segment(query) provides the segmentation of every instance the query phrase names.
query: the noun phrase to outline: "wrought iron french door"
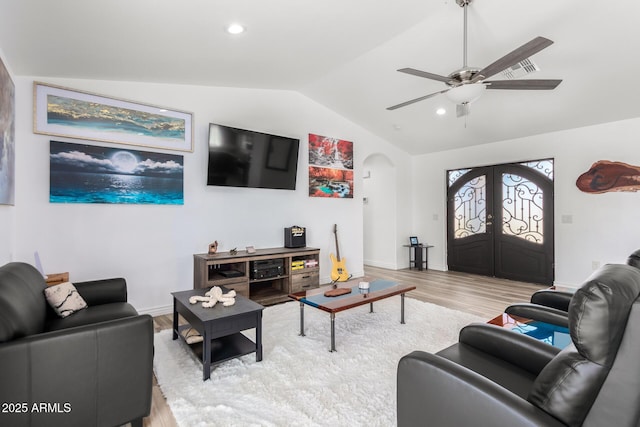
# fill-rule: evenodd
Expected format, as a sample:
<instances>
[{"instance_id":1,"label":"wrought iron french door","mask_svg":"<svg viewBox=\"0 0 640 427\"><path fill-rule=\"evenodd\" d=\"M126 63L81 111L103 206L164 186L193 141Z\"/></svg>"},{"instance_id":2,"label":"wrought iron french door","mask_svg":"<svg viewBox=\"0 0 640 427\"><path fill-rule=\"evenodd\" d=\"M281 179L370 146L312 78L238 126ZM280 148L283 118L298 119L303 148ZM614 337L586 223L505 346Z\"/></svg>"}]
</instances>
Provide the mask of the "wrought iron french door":
<instances>
[{"instance_id":1,"label":"wrought iron french door","mask_svg":"<svg viewBox=\"0 0 640 427\"><path fill-rule=\"evenodd\" d=\"M448 203L447 207L448 249L447 263L450 270L552 285L554 277L553 170L553 159L448 171Z\"/></svg>"}]
</instances>

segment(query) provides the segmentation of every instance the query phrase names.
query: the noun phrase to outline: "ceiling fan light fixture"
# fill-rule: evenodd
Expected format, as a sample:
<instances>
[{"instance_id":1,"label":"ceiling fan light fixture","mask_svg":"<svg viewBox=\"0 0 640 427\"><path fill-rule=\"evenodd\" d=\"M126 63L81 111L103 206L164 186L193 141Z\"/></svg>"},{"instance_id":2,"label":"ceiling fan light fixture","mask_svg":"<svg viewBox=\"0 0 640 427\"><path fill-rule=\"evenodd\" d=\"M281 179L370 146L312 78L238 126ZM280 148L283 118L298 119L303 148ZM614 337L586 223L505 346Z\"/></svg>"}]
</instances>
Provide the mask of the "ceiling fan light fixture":
<instances>
[{"instance_id":1,"label":"ceiling fan light fixture","mask_svg":"<svg viewBox=\"0 0 640 427\"><path fill-rule=\"evenodd\" d=\"M432 73L412 68L401 68L396 71L416 76L445 83L449 88L400 103L387 108L387 110L395 110L442 94L446 95L448 99L456 104L457 117L469 115L469 104L478 99L487 87L491 89L514 90L551 90L560 84L562 80L556 79L539 79L511 80L522 74L527 74L538 70L537 66L530 60L531 56L552 45L553 41L544 37L538 36L483 68L475 68L467 66L467 9L473 0L455 0L456 4L464 9L463 44L463 67L446 76ZM486 80L502 72L504 78L500 80Z\"/></svg>"},{"instance_id":2,"label":"ceiling fan light fixture","mask_svg":"<svg viewBox=\"0 0 640 427\"><path fill-rule=\"evenodd\" d=\"M473 84L463 84L459 86L453 88L446 92L445 95L447 98L456 104L465 104L470 103L478 99L483 93L486 89L485 85L481 83L475 83Z\"/></svg>"}]
</instances>

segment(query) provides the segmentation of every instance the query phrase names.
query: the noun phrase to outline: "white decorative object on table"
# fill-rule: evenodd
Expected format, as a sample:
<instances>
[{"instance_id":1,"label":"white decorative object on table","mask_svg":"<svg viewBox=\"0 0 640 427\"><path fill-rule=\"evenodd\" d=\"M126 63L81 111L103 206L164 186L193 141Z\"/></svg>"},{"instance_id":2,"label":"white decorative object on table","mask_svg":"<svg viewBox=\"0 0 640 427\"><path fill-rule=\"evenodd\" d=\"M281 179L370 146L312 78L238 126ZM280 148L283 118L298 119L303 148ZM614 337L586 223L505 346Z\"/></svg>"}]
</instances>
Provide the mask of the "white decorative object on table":
<instances>
[{"instance_id":1,"label":"white decorative object on table","mask_svg":"<svg viewBox=\"0 0 640 427\"><path fill-rule=\"evenodd\" d=\"M213 286L210 290L206 292L204 296L193 296L189 298L190 304L195 304L198 302L202 302L202 307L207 308L211 308L215 306L218 302L221 302L223 306L231 306L235 304L235 299L236 293L234 289L223 295L222 289L217 286Z\"/></svg>"}]
</instances>

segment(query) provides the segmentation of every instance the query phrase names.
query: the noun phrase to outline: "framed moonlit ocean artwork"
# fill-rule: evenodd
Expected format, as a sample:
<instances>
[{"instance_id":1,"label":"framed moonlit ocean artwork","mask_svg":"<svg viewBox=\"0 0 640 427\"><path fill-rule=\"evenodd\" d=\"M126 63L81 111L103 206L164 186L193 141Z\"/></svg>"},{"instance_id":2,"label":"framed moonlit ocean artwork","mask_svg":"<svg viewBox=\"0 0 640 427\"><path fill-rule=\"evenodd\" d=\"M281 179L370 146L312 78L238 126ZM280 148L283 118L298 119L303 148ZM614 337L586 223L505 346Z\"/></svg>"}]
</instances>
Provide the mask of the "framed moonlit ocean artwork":
<instances>
[{"instance_id":1,"label":"framed moonlit ocean artwork","mask_svg":"<svg viewBox=\"0 0 640 427\"><path fill-rule=\"evenodd\" d=\"M34 81L34 133L41 134L156 148L169 150L193 152L193 117L191 113L94 94L46 84Z\"/></svg>"},{"instance_id":2,"label":"framed moonlit ocean artwork","mask_svg":"<svg viewBox=\"0 0 640 427\"><path fill-rule=\"evenodd\" d=\"M94 203L117 204L167 204L180 205L184 204L183 165L183 156L167 154L54 141L50 141L50 203Z\"/></svg>"}]
</instances>

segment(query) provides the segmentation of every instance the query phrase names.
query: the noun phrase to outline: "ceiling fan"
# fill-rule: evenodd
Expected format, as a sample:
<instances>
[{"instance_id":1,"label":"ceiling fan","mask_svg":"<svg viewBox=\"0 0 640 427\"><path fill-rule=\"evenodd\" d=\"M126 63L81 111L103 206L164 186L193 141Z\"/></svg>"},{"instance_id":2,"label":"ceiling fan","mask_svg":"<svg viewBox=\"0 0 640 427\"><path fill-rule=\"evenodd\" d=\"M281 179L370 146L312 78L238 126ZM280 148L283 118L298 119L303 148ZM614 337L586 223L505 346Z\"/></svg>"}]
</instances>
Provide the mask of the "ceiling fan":
<instances>
[{"instance_id":1,"label":"ceiling fan","mask_svg":"<svg viewBox=\"0 0 640 427\"><path fill-rule=\"evenodd\" d=\"M473 0L456 0L457 4L464 9L464 30L463 67L446 76L431 73L411 68L403 68L396 71L412 75L442 82L449 86L446 89L401 103L387 108L387 110L394 110L444 93L452 101L456 103L456 109L457 117L469 115L469 104L479 98L486 89L519 90L551 90L557 87L562 81L557 79L496 80L485 80L517 64L554 43L550 40L543 37L537 37L521 46L482 69L467 66L467 8Z\"/></svg>"}]
</instances>

